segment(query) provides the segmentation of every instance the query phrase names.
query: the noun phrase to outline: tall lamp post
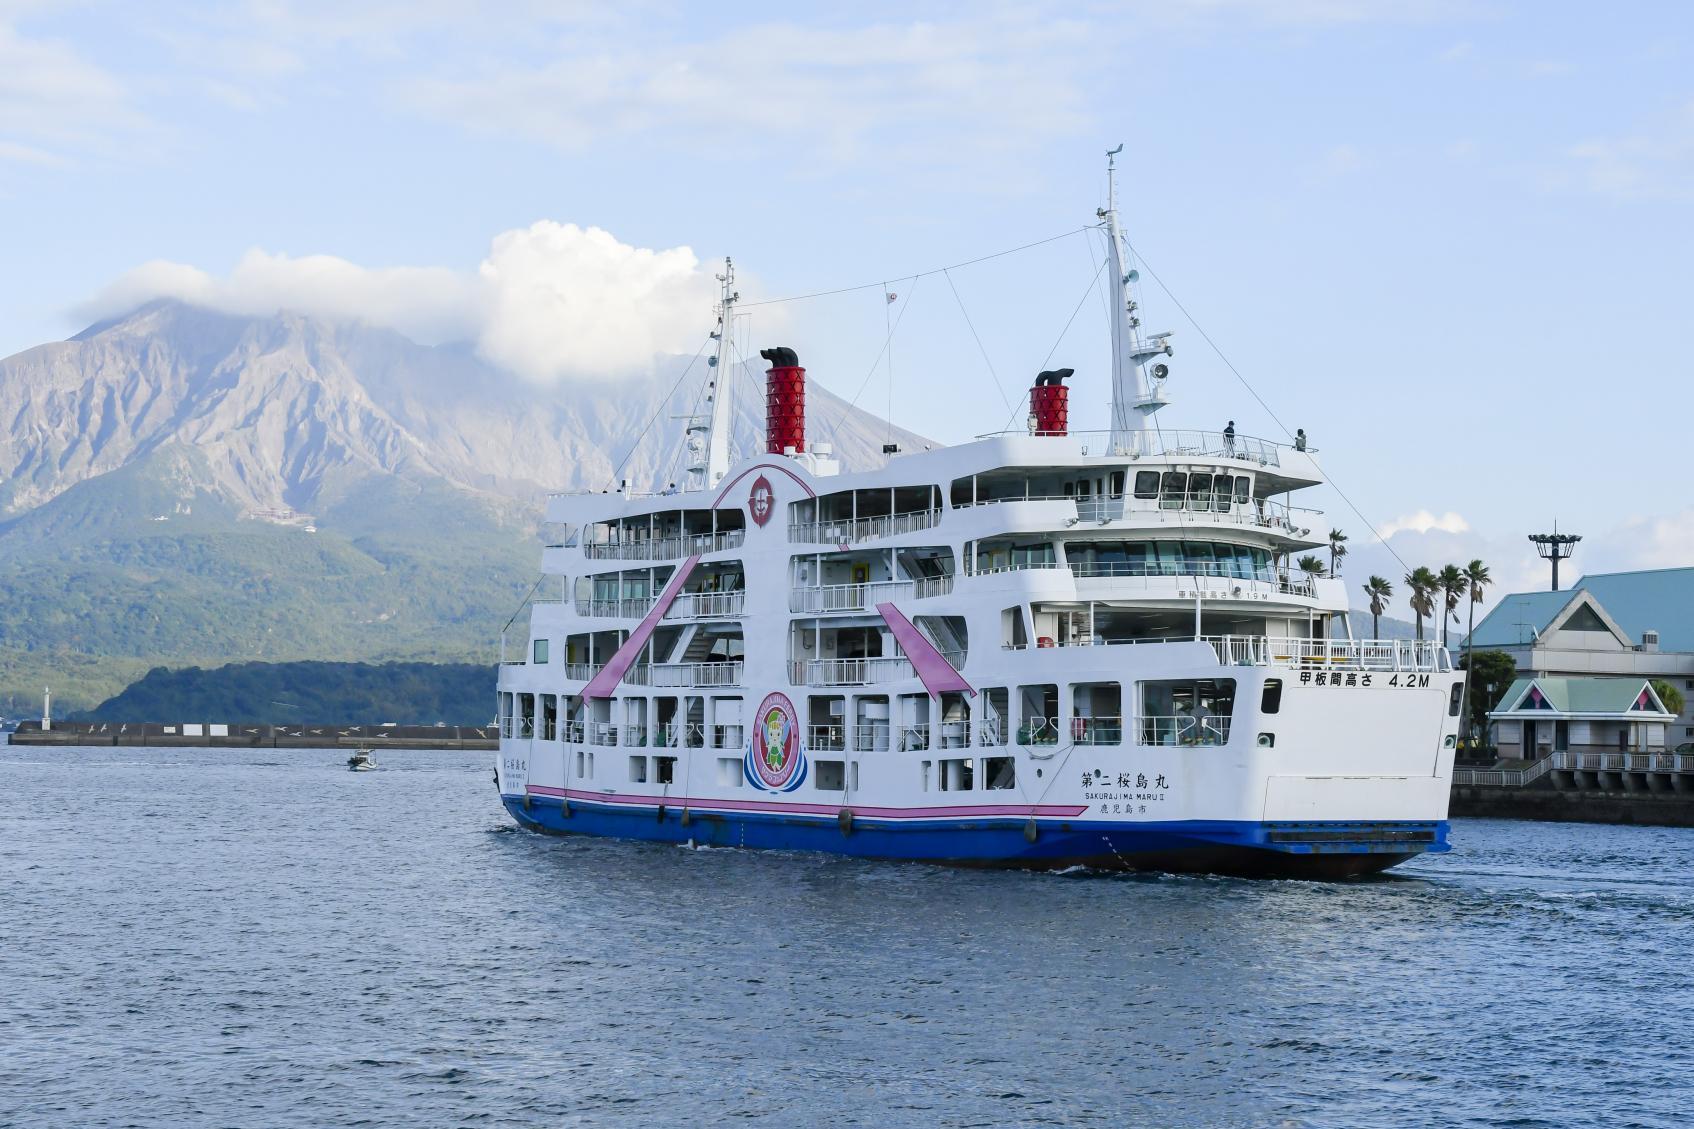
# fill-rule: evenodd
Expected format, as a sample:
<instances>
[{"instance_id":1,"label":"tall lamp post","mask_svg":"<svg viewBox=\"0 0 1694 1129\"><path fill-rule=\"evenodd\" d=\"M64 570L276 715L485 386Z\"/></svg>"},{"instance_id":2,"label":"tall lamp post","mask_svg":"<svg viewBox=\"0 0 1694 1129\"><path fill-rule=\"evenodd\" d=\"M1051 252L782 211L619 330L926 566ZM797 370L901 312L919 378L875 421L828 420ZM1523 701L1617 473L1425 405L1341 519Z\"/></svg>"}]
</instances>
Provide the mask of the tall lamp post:
<instances>
[{"instance_id":1,"label":"tall lamp post","mask_svg":"<svg viewBox=\"0 0 1694 1129\"><path fill-rule=\"evenodd\" d=\"M1548 534L1531 534L1528 539L1535 544L1539 555L1543 558L1551 562L1551 591L1559 591L1559 563L1573 554L1575 544L1582 540L1581 535L1563 534L1556 532Z\"/></svg>"}]
</instances>

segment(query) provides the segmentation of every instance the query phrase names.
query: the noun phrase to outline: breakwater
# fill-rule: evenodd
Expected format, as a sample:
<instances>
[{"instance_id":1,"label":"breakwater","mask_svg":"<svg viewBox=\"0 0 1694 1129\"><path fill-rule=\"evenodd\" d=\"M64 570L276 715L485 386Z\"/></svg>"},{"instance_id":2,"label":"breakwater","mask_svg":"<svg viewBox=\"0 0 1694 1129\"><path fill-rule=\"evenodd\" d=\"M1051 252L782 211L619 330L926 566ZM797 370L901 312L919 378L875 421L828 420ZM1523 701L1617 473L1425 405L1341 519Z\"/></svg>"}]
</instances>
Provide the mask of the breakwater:
<instances>
[{"instance_id":1,"label":"breakwater","mask_svg":"<svg viewBox=\"0 0 1694 1129\"><path fill-rule=\"evenodd\" d=\"M1694 792L1657 792L1500 785L1454 785L1449 813L1454 817L1474 817L1675 827L1694 827Z\"/></svg>"},{"instance_id":2,"label":"breakwater","mask_svg":"<svg viewBox=\"0 0 1694 1129\"><path fill-rule=\"evenodd\" d=\"M121 746L249 748L354 748L362 746L417 749L464 750L492 750L498 747L498 729L494 726L379 725L369 726L297 725L242 725L209 723L104 723L53 721L51 729L43 730L39 722L25 722L11 737L12 744L43 746Z\"/></svg>"}]
</instances>

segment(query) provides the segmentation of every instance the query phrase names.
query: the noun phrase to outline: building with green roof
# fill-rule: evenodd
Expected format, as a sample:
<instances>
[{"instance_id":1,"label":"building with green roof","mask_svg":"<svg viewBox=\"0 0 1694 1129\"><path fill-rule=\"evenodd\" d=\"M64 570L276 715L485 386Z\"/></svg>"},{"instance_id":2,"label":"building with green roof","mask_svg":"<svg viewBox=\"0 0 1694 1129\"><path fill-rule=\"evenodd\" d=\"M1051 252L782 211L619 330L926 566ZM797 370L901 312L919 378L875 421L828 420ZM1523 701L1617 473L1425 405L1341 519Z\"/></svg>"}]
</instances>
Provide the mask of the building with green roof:
<instances>
[{"instance_id":1,"label":"building with green roof","mask_svg":"<svg viewBox=\"0 0 1694 1129\"><path fill-rule=\"evenodd\" d=\"M1500 756L1509 759L1539 759L1554 751L1597 752L1656 752L1666 749L1667 730L1676 720L1647 679L1615 677L1535 677L1515 679L1490 715Z\"/></svg>"},{"instance_id":2,"label":"building with green roof","mask_svg":"<svg viewBox=\"0 0 1694 1129\"><path fill-rule=\"evenodd\" d=\"M1623 721L1617 717L1580 716L1594 711L1570 707L1604 699L1611 704L1636 697L1643 683L1657 678L1680 690L1685 700L1681 715L1670 715L1657 747L1665 749L1694 741L1694 567L1587 575L1566 591L1513 593L1503 596L1460 647L1500 650L1514 658L1520 676L1491 713L1501 754L1532 757L1557 745L1561 733L1575 743L1577 722ZM1530 681L1567 716L1525 716L1517 707ZM1616 750L1616 726L1582 730L1591 736L1604 731L1606 739L1581 742Z\"/></svg>"}]
</instances>

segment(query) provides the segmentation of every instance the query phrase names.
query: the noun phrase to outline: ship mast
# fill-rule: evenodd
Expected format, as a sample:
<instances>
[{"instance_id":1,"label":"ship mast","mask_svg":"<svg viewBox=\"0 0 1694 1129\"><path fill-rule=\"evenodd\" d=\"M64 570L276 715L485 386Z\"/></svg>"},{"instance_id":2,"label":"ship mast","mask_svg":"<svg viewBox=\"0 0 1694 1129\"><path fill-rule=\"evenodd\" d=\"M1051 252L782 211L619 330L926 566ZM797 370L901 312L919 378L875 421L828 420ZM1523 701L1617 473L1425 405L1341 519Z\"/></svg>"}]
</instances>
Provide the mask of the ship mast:
<instances>
[{"instance_id":1,"label":"ship mast","mask_svg":"<svg viewBox=\"0 0 1694 1129\"><path fill-rule=\"evenodd\" d=\"M1146 453L1154 448L1144 439L1151 426L1151 415L1168 402L1162 390L1167 368L1163 364L1154 366L1150 375L1144 362L1153 357L1174 352L1167 341L1169 333L1155 334L1144 340L1140 332L1139 304L1133 287L1140 275L1129 264L1128 249L1118 225L1115 184L1115 156L1125 148L1122 144L1108 153L1108 204L1096 214L1105 221L1112 283L1112 384L1110 452L1120 455Z\"/></svg>"},{"instance_id":2,"label":"ship mast","mask_svg":"<svg viewBox=\"0 0 1694 1129\"><path fill-rule=\"evenodd\" d=\"M730 463L729 445L731 432L734 391L733 375L729 373L729 345L733 332L733 308L740 295L733 289L734 277L732 260L726 256L724 272L715 276L722 286L716 330L711 335L716 344L715 352L708 362L707 397L711 408L706 418L694 417L688 428L688 448L693 458L689 471L688 489L708 489L718 484L727 473Z\"/></svg>"}]
</instances>

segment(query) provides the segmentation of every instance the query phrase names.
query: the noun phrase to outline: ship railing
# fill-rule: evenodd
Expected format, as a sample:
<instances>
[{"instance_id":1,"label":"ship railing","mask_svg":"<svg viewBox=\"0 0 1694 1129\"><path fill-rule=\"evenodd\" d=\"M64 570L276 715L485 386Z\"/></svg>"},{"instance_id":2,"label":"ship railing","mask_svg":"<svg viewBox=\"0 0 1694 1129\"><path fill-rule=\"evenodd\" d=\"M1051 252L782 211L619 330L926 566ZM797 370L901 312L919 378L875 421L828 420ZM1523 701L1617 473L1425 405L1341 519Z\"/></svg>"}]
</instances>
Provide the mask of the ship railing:
<instances>
[{"instance_id":1,"label":"ship railing","mask_svg":"<svg viewBox=\"0 0 1694 1129\"><path fill-rule=\"evenodd\" d=\"M914 532L934 527L941 520L942 510L938 508L927 509L858 519L824 519L790 524L788 528L790 542L845 544Z\"/></svg>"},{"instance_id":2,"label":"ship railing","mask_svg":"<svg viewBox=\"0 0 1694 1129\"><path fill-rule=\"evenodd\" d=\"M743 743L743 726L737 722L712 726L712 748L719 749L732 749L741 747Z\"/></svg>"},{"instance_id":3,"label":"ship railing","mask_svg":"<svg viewBox=\"0 0 1694 1129\"><path fill-rule=\"evenodd\" d=\"M563 677L569 680L587 681L592 679L598 672L600 668L599 664L579 662L563 663Z\"/></svg>"},{"instance_id":4,"label":"ship railing","mask_svg":"<svg viewBox=\"0 0 1694 1129\"><path fill-rule=\"evenodd\" d=\"M1112 448L1110 431L1070 431L1067 436L1053 437L1087 440L1085 449L1098 449L1102 456L1151 457L1170 456L1197 457L1216 457L1241 460L1267 466L1281 466L1281 453L1293 449L1277 442L1238 434L1232 436L1222 432L1159 429L1154 432L1133 432L1119 438L1116 450ZM979 434L978 439L1017 437L1045 438L1033 435L1026 429Z\"/></svg>"},{"instance_id":5,"label":"ship railing","mask_svg":"<svg viewBox=\"0 0 1694 1129\"><path fill-rule=\"evenodd\" d=\"M967 558L965 574L971 576L984 576L1030 570L1053 571L1069 571L1069 566L1055 560L1030 560L987 566L978 564L972 565Z\"/></svg>"},{"instance_id":6,"label":"ship railing","mask_svg":"<svg viewBox=\"0 0 1694 1129\"><path fill-rule=\"evenodd\" d=\"M740 660L696 663L657 663L634 666L625 674L624 681L630 684L658 687L724 687L740 685L744 665Z\"/></svg>"},{"instance_id":7,"label":"ship railing","mask_svg":"<svg viewBox=\"0 0 1694 1129\"><path fill-rule=\"evenodd\" d=\"M732 530L710 534L683 534L619 541L589 542L583 546L583 554L590 559L630 560L651 560L674 559L698 554L702 555L736 548L744 544L745 530Z\"/></svg>"},{"instance_id":8,"label":"ship railing","mask_svg":"<svg viewBox=\"0 0 1694 1129\"><path fill-rule=\"evenodd\" d=\"M892 580L863 582L855 584L792 587L790 594L790 611L800 613L812 613L842 611L863 611L873 608L878 604L903 598L922 599L949 594L953 589L953 578L951 574L912 580Z\"/></svg>"},{"instance_id":9,"label":"ship railing","mask_svg":"<svg viewBox=\"0 0 1694 1129\"><path fill-rule=\"evenodd\" d=\"M1215 716L1194 717L1186 714L1142 716L1136 719L1136 744L1144 746L1220 746L1228 743L1231 718Z\"/></svg>"},{"instance_id":10,"label":"ship railing","mask_svg":"<svg viewBox=\"0 0 1694 1129\"><path fill-rule=\"evenodd\" d=\"M581 721L567 721L560 724L560 737L563 742L570 744L584 744L586 739L586 730L585 723Z\"/></svg>"},{"instance_id":11,"label":"ship railing","mask_svg":"<svg viewBox=\"0 0 1694 1129\"><path fill-rule=\"evenodd\" d=\"M619 742L618 736L619 728L615 723L598 722L589 724L587 733L588 737L588 744L599 746L616 746Z\"/></svg>"},{"instance_id":12,"label":"ship railing","mask_svg":"<svg viewBox=\"0 0 1694 1129\"><path fill-rule=\"evenodd\" d=\"M1183 560L1151 562L1118 561L1072 562L1069 567L1074 576L1080 579L1115 578L1199 578L1267 585L1282 594L1312 598L1316 596L1315 578L1253 569L1214 561Z\"/></svg>"},{"instance_id":13,"label":"ship railing","mask_svg":"<svg viewBox=\"0 0 1694 1129\"><path fill-rule=\"evenodd\" d=\"M634 747L642 747L646 745L648 732L646 726L641 724L630 724L623 727L621 735L623 745Z\"/></svg>"},{"instance_id":14,"label":"ship railing","mask_svg":"<svg viewBox=\"0 0 1694 1129\"><path fill-rule=\"evenodd\" d=\"M1439 642L1426 640L1361 639L1357 640L1248 637L1244 648L1240 636L1204 637L1215 649L1224 665L1263 665L1382 672L1449 672L1452 668L1449 652Z\"/></svg>"},{"instance_id":15,"label":"ship railing","mask_svg":"<svg viewBox=\"0 0 1694 1129\"><path fill-rule=\"evenodd\" d=\"M915 677L909 660L902 657L865 658L824 660L803 660L793 664L794 681L798 685L818 686L865 685L899 681Z\"/></svg>"},{"instance_id":16,"label":"ship railing","mask_svg":"<svg viewBox=\"0 0 1694 1129\"><path fill-rule=\"evenodd\" d=\"M923 751L928 749L930 744L930 733L927 723L918 725L903 725L897 728L897 750L902 752Z\"/></svg>"},{"instance_id":17,"label":"ship railing","mask_svg":"<svg viewBox=\"0 0 1694 1129\"><path fill-rule=\"evenodd\" d=\"M1073 718L1071 722L1072 739L1075 744L1088 746L1107 745L1113 746L1122 744L1123 736L1123 720L1121 716L1078 716Z\"/></svg>"},{"instance_id":18,"label":"ship railing","mask_svg":"<svg viewBox=\"0 0 1694 1129\"><path fill-rule=\"evenodd\" d=\"M976 733L977 745L985 747L997 747L1006 745L1006 725L1004 719L998 718L984 718L978 720L976 724Z\"/></svg>"},{"instance_id":19,"label":"ship railing","mask_svg":"<svg viewBox=\"0 0 1694 1129\"><path fill-rule=\"evenodd\" d=\"M1210 645L1221 665L1293 667L1316 671L1415 672L1450 672L1452 668L1449 651L1436 641L1400 640L1326 640L1245 636L1170 636L1130 640L1108 639L1097 636L1076 640L1023 643L1001 643L1004 650L1016 651L1101 646L1139 646L1201 642Z\"/></svg>"},{"instance_id":20,"label":"ship railing","mask_svg":"<svg viewBox=\"0 0 1694 1129\"><path fill-rule=\"evenodd\" d=\"M891 727L888 721L861 721L853 729L852 742L854 750L863 752L876 751L887 751L890 745Z\"/></svg>"},{"instance_id":21,"label":"ship railing","mask_svg":"<svg viewBox=\"0 0 1694 1129\"><path fill-rule=\"evenodd\" d=\"M790 611L798 613L810 613L866 610L881 602L914 596L914 583L909 580L889 580L850 584L807 586L790 588Z\"/></svg>"},{"instance_id":22,"label":"ship railing","mask_svg":"<svg viewBox=\"0 0 1694 1129\"><path fill-rule=\"evenodd\" d=\"M1058 744L1061 733L1061 719L1054 717L1031 717L1023 719L1018 729L1015 740L1018 745L1039 746L1053 746Z\"/></svg>"},{"instance_id":23,"label":"ship railing","mask_svg":"<svg viewBox=\"0 0 1694 1129\"><path fill-rule=\"evenodd\" d=\"M746 593L743 589L733 591L683 593L677 596L662 618L667 620L678 619L716 618L739 616L744 613Z\"/></svg>"},{"instance_id":24,"label":"ship railing","mask_svg":"<svg viewBox=\"0 0 1694 1129\"><path fill-rule=\"evenodd\" d=\"M946 749L971 747L971 733L969 721L961 717L940 719L937 724L935 739L939 748Z\"/></svg>"},{"instance_id":25,"label":"ship railing","mask_svg":"<svg viewBox=\"0 0 1694 1129\"><path fill-rule=\"evenodd\" d=\"M846 734L844 726L834 725L809 725L807 731L807 747L812 750L827 751L844 751L846 746Z\"/></svg>"},{"instance_id":26,"label":"ship railing","mask_svg":"<svg viewBox=\"0 0 1694 1129\"><path fill-rule=\"evenodd\" d=\"M1127 519L1139 524L1200 521L1262 528L1297 535L1310 528L1323 511L1289 506L1266 499L1242 500L1214 495L1198 496L1185 493L1181 494L1111 495L1023 494L953 503L955 509L1023 502L1051 502L1074 503L1077 521L1081 523L1106 524Z\"/></svg>"},{"instance_id":27,"label":"ship railing","mask_svg":"<svg viewBox=\"0 0 1694 1129\"><path fill-rule=\"evenodd\" d=\"M577 599L575 603L576 613L580 616L642 618L653 604L653 597L644 597Z\"/></svg>"},{"instance_id":28,"label":"ship railing","mask_svg":"<svg viewBox=\"0 0 1694 1129\"><path fill-rule=\"evenodd\" d=\"M991 566L971 565L967 562L966 575L983 576L1032 570L1069 572L1074 579L1147 580L1158 578L1186 579L1205 579L1263 585L1281 594L1315 599L1316 589L1314 578L1250 569L1241 566L1202 561L1133 562L1129 561L1076 561L1065 563L1052 560L1029 560Z\"/></svg>"}]
</instances>

